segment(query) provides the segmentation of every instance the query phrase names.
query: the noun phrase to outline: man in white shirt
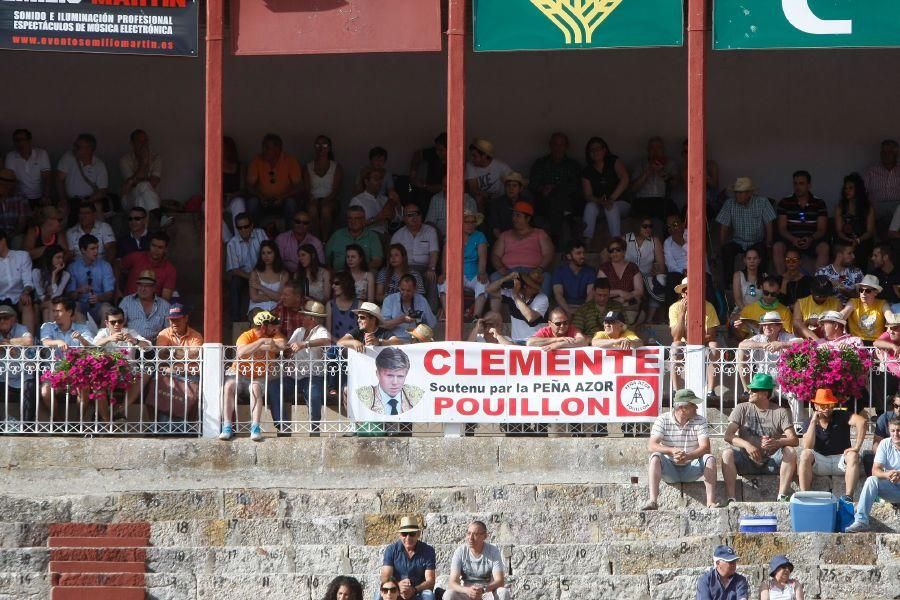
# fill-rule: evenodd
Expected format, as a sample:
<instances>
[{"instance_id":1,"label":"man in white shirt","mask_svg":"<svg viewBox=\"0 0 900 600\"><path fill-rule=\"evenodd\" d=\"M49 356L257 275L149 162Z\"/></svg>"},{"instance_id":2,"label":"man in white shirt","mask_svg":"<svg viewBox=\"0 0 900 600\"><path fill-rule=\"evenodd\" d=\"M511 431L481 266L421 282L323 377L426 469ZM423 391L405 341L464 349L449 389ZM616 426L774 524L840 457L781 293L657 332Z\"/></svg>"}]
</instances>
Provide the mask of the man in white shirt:
<instances>
[{"instance_id":1,"label":"man in white shirt","mask_svg":"<svg viewBox=\"0 0 900 600\"><path fill-rule=\"evenodd\" d=\"M288 341L288 346L292 352L293 370L285 370L280 378L272 377L268 385L268 396L273 419L278 427L278 436L289 435L292 427L283 425L281 414L285 403L294 404L303 403L308 405L311 424L311 436L318 437L322 406L325 401L325 377L324 348L332 344L331 336L324 326L324 322L327 315L324 304L311 300L306 302L304 310L300 311L302 326L295 330ZM290 421L290 414L286 415Z\"/></svg>"},{"instance_id":2,"label":"man in white shirt","mask_svg":"<svg viewBox=\"0 0 900 600\"><path fill-rule=\"evenodd\" d=\"M259 258L260 244L268 238L266 234L262 229L254 227L249 213L239 213L235 218L235 223L237 234L230 239L226 246L226 270L229 275L229 293L231 318L233 322L243 321L246 314L249 300L249 282L250 276Z\"/></svg>"},{"instance_id":3,"label":"man in white shirt","mask_svg":"<svg viewBox=\"0 0 900 600\"><path fill-rule=\"evenodd\" d=\"M502 196L505 192L503 177L513 172L509 165L495 158L493 144L488 140L477 138L469 145L470 161L466 163L465 172L467 191L475 198L479 212L484 213L487 207L488 200Z\"/></svg>"},{"instance_id":4,"label":"man in white shirt","mask_svg":"<svg viewBox=\"0 0 900 600\"><path fill-rule=\"evenodd\" d=\"M81 256L79 241L83 235L90 234L97 238L99 242L99 256L112 264L116 257L116 239L111 226L104 222L97 222L97 208L92 202L83 202L78 210L78 224L68 229L66 235L69 248L76 258Z\"/></svg>"},{"instance_id":5,"label":"man in white shirt","mask_svg":"<svg viewBox=\"0 0 900 600\"><path fill-rule=\"evenodd\" d=\"M32 294L34 288L31 259L27 251L10 250L7 234L4 230L0 229L0 304L6 304L17 307L23 325L32 333L35 329L35 313Z\"/></svg>"},{"instance_id":6,"label":"man in white shirt","mask_svg":"<svg viewBox=\"0 0 900 600\"><path fill-rule=\"evenodd\" d=\"M138 129L132 132L130 136L131 150L120 159L120 168L123 179L122 198L124 209L139 206L148 211L155 222L156 215L154 211L160 210L160 197L157 191L161 180L162 170L162 157L150 151L149 137L145 131Z\"/></svg>"},{"instance_id":7,"label":"man in white shirt","mask_svg":"<svg viewBox=\"0 0 900 600\"><path fill-rule=\"evenodd\" d=\"M486 290L491 299L491 310L499 312L501 303L506 303L510 313L511 331L511 338L516 342L523 342L534 335L545 321L545 316L549 307L549 298L541 290L545 275L540 268L527 273L520 273L513 271L489 284Z\"/></svg>"},{"instance_id":8,"label":"man in white shirt","mask_svg":"<svg viewBox=\"0 0 900 600\"><path fill-rule=\"evenodd\" d=\"M5 167L15 172L18 183L17 193L29 201L32 208L42 203L48 203L50 199L50 184L51 166L48 153L44 149L32 147L32 133L26 129L16 129L12 136L15 149L7 153L4 163Z\"/></svg>"},{"instance_id":9,"label":"man in white shirt","mask_svg":"<svg viewBox=\"0 0 900 600\"><path fill-rule=\"evenodd\" d=\"M394 233L391 239L391 244L401 244L406 248L409 266L422 274L426 285L426 294L431 299L436 298L436 269L439 257L440 248L436 229L430 225L424 224L421 209L414 203L408 203L404 208L404 221L405 225Z\"/></svg>"},{"instance_id":10,"label":"man in white shirt","mask_svg":"<svg viewBox=\"0 0 900 600\"><path fill-rule=\"evenodd\" d=\"M57 188L61 209L69 211L68 225L74 225L76 219L78 208L83 200L89 200L97 205L98 211L105 211L108 191L108 173L105 163L95 155L97 144L96 138L91 134L82 132L75 140L73 150L65 153L58 163Z\"/></svg>"},{"instance_id":11,"label":"man in white shirt","mask_svg":"<svg viewBox=\"0 0 900 600\"><path fill-rule=\"evenodd\" d=\"M387 225L393 221L398 200L395 192L391 191L392 197L383 196L379 191L384 181L385 173L383 169L368 167L362 173L365 190L350 201L349 207L358 206L364 209L367 227L373 231L384 235L387 230Z\"/></svg>"}]
</instances>

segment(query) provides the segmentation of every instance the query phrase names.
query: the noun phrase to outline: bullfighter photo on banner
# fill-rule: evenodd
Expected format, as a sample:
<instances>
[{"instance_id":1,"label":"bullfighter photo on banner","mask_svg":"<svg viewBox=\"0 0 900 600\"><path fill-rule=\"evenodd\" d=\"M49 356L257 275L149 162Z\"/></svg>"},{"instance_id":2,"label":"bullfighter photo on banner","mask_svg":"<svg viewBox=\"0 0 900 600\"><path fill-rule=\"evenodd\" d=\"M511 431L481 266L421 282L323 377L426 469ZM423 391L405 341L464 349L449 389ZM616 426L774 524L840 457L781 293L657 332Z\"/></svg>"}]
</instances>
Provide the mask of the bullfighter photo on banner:
<instances>
[{"instance_id":1,"label":"bullfighter photo on banner","mask_svg":"<svg viewBox=\"0 0 900 600\"><path fill-rule=\"evenodd\" d=\"M508 423L556 422L601 423L615 422L626 423L653 422L662 409L663 348L615 349L579 348L547 351L519 346L494 346L465 342L444 342L366 349L366 353L350 352L348 390L351 417L358 421Z\"/></svg>"}]
</instances>

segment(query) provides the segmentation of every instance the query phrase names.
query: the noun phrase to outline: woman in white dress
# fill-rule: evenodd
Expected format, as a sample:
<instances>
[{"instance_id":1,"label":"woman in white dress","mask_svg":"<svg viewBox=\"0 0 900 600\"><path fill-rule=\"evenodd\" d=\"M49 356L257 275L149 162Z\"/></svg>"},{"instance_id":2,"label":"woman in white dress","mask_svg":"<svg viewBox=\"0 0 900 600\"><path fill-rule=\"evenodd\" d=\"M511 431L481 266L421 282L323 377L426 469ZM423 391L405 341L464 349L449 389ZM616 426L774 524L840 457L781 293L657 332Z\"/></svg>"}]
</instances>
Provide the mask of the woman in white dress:
<instances>
[{"instance_id":1,"label":"woman in white dress","mask_svg":"<svg viewBox=\"0 0 900 600\"><path fill-rule=\"evenodd\" d=\"M309 197L308 210L312 223L312 230L321 240L326 240L331 236L334 216L337 212L337 196L343 179L343 169L335 160L331 139L324 135L319 135L314 142L315 159L306 165L306 181L309 187L308 192Z\"/></svg>"}]
</instances>

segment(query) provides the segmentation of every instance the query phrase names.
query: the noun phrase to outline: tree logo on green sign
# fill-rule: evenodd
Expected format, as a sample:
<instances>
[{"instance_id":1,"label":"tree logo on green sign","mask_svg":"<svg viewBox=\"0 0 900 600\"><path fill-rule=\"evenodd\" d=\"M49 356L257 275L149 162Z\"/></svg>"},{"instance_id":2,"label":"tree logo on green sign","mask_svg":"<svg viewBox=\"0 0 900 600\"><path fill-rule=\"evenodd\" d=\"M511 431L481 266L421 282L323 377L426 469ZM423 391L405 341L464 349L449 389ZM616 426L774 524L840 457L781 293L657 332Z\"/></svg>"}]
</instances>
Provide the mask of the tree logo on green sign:
<instances>
[{"instance_id":1,"label":"tree logo on green sign","mask_svg":"<svg viewBox=\"0 0 900 600\"><path fill-rule=\"evenodd\" d=\"M552 22L562 31L567 45L574 44L592 43L592 35L599 26L624 0L530 0L534 5Z\"/></svg>"}]
</instances>

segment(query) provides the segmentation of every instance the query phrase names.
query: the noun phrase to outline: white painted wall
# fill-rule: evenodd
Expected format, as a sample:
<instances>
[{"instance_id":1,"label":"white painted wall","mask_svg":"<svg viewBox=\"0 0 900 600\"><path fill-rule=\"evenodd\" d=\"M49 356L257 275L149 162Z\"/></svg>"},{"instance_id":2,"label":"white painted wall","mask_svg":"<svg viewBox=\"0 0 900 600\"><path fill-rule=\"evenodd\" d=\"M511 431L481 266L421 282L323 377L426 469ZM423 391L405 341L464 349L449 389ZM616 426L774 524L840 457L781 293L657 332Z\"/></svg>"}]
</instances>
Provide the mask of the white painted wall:
<instances>
[{"instance_id":1,"label":"white painted wall","mask_svg":"<svg viewBox=\"0 0 900 600\"><path fill-rule=\"evenodd\" d=\"M813 172L815 192L833 204L843 175L876 161L879 140L900 135L896 116L900 90L891 65L897 51L827 50L819 51L711 53L709 76L709 152L721 165L724 182L740 174L754 177L762 192L776 197L790 192L790 172L803 167ZM584 141L592 134L602 135L629 164L640 158L646 137L657 132L669 140L669 152L676 155L686 130L685 49L651 49L615 51L482 54L468 56L468 133L492 138L502 159L525 171L542 151L549 131L560 129L571 133L574 154L582 159ZM353 175L365 161L368 148L379 143L391 150L390 169L404 173L411 151L426 144L445 126L445 57L439 54L288 57L227 57L225 130L236 138L244 161L249 160L266 130L280 132L290 151L309 161L313 137L322 131L333 137L338 158ZM201 189L203 150L203 61L196 59L13 52L0 53L5 92L0 117L0 150L9 150L11 129L25 125L35 133L36 143L49 149L55 162L80 130L97 134L100 154L115 171L131 128L144 127L165 159L164 196L182 199Z\"/></svg>"}]
</instances>

